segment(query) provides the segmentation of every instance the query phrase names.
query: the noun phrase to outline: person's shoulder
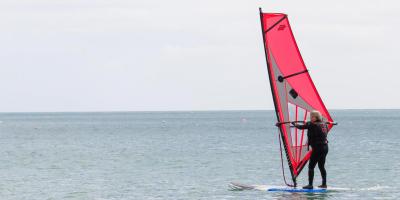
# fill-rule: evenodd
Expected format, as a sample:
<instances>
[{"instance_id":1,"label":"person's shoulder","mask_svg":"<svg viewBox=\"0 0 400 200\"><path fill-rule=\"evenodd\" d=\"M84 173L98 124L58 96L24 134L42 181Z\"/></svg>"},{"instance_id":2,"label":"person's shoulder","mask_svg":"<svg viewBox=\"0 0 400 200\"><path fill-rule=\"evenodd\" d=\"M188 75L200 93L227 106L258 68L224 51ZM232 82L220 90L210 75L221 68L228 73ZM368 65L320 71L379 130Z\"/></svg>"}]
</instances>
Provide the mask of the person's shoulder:
<instances>
[{"instance_id":1,"label":"person's shoulder","mask_svg":"<svg viewBox=\"0 0 400 200\"><path fill-rule=\"evenodd\" d=\"M326 127L327 125L327 123L323 121L320 121L316 123L316 125L322 127Z\"/></svg>"}]
</instances>

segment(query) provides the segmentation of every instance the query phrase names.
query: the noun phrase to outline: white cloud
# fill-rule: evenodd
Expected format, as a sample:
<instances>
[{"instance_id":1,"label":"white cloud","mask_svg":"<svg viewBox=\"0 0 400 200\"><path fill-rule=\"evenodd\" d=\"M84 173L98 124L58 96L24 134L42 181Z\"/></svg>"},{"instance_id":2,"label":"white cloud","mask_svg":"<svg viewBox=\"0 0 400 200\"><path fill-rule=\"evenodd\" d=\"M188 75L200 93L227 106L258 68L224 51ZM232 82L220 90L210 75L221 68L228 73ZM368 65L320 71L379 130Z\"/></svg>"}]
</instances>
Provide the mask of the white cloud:
<instances>
[{"instance_id":1,"label":"white cloud","mask_svg":"<svg viewBox=\"0 0 400 200\"><path fill-rule=\"evenodd\" d=\"M273 105L267 78L258 11L259 5L266 11L288 13L300 49L313 78L328 108L399 108L400 95L395 92L400 85L397 77L399 60L396 50L400 43L398 37L400 30L397 26L400 16L397 11L400 6L396 1L369 2L365 1L337 1L331 2L313 1L305 2L293 1L261 3L257 1L141 1L104 1L65 1L36 0L32 1L1 1L0 6L0 70L0 111L82 111L105 110L197 110L220 109L272 109Z\"/></svg>"}]
</instances>

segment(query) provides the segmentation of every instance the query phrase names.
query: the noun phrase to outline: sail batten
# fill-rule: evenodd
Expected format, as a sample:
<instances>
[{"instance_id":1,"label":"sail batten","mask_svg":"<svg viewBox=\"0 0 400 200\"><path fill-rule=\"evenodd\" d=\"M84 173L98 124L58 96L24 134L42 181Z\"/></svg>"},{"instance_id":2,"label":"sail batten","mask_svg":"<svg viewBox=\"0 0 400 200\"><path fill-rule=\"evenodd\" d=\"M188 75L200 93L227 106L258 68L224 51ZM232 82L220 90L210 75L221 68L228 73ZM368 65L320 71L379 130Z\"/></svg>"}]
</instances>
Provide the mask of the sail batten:
<instances>
[{"instance_id":1,"label":"sail batten","mask_svg":"<svg viewBox=\"0 0 400 200\"><path fill-rule=\"evenodd\" d=\"M260 8L260 16L264 45L265 54L268 70L268 74L278 122L280 122L279 129L293 181L295 183L297 177L309 159L311 154L311 149L307 149L307 138L304 130L298 130L292 127L288 122L302 120L303 122L308 121L308 114L313 110L318 110L325 121L332 122L332 119L321 98L308 72L308 70L302 58L291 29L287 15L282 13L262 13ZM333 127L330 124L329 128Z\"/></svg>"}]
</instances>

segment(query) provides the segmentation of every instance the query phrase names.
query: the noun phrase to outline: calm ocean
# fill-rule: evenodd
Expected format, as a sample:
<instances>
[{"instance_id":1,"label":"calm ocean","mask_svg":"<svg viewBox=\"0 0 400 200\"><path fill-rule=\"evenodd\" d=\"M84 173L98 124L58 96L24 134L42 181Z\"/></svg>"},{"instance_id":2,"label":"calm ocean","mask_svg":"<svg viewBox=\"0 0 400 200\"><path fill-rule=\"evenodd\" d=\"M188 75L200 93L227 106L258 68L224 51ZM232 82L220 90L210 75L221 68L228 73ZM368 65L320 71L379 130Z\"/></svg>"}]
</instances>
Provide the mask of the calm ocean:
<instances>
[{"instance_id":1,"label":"calm ocean","mask_svg":"<svg viewBox=\"0 0 400 200\"><path fill-rule=\"evenodd\" d=\"M276 121L274 111L180 112L138 112L116 113L36 113L0 114L0 199L139 199L263 199L400 199L400 110L332 110L332 117L340 124L333 128L329 136L329 153L327 159L328 185L340 189L323 194L296 194L259 191L229 191L228 184L233 181L249 184L257 184L283 186L277 129L274 125ZM304 170L299 180L299 185L307 184ZM316 168L316 184L320 183L319 172Z\"/></svg>"}]
</instances>

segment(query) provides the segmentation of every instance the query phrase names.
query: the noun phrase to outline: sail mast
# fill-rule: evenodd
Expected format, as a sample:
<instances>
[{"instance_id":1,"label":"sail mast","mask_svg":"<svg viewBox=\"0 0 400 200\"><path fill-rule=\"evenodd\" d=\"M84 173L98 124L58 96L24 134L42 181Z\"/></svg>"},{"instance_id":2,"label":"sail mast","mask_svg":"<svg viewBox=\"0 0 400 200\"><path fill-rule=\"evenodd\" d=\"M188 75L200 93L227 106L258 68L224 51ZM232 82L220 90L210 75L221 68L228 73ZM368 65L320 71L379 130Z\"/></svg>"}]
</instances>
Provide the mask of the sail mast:
<instances>
[{"instance_id":1,"label":"sail mast","mask_svg":"<svg viewBox=\"0 0 400 200\"><path fill-rule=\"evenodd\" d=\"M269 56L267 45L266 35L268 31L270 28L268 30L264 30L265 27L263 17L262 9L260 6L259 10L260 14L261 28L263 38L263 42L264 50L265 55L269 78L271 91L273 99L276 114L278 123L279 122L281 122L279 115L279 109L277 104L278 100L276 98L273 82L274 79L272 74L270 65ZM289 168L290 170L293 183L293 185L295 188L297 184L296 181L296 176L295 176L293 171L293 167L290 161L290 156L288 153L287 146L285 138L283 134L282 126L278 126L279 131L281 139L282 140L284 144L285 154L288 161ZM279 21L278 21L275 25L279 23Z\"/></svg>"}]
</instances>

